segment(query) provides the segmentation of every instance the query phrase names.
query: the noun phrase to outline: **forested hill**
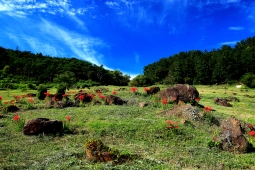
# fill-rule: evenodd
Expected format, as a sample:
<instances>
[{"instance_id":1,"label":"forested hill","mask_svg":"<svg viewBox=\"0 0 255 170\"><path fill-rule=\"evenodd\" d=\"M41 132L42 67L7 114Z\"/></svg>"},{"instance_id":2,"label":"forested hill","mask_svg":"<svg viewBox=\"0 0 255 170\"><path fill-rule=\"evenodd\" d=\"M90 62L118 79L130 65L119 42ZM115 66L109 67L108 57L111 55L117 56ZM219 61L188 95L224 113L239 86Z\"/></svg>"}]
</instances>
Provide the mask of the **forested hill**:
<instances>
[{"instance_id":1,"label":"forested hill","mask_svg":"<svg viewBox=\"0 0 255 170\"><path fill-rule=\"evenodd\" d=\"M0 79L6 83L5 81L15 81L17 82L22 81L31 82L36 84L47 83L51 83L62 75L66 75L72 77L73 83L80 81L89 81L95 84L106 85L127 85L130 80L130 76L124 75L118 70L113 71L104 69L102 65L98 66L88 62L74 58L57 58L48 56L44 56L40 53L34 54L28 51L21 51L17 50L7 49L0 47Z\"/></svg>"},{"instance_id":2,"label":"forested hill","mask_svg":"<svg viewBox=\"0 0 255 170\"><path fill-rule=\"evenodd\" d=\"M219 49L214 49L210 52L206 51L202 52L203 51L196 50L185 52L181 52L175 55L171 56L167 58L163 58L158 61L148 65L144 67L144 78L153 84L158 83L172 84L177 83L200 84L208 85L206 84L225 83L230 82L239 81L242 76L246 73L251 73L255 74L255 37L251 38L248 38L237 43L233 49L229 45L224 45Z\"/></svg>"}]
</instances>

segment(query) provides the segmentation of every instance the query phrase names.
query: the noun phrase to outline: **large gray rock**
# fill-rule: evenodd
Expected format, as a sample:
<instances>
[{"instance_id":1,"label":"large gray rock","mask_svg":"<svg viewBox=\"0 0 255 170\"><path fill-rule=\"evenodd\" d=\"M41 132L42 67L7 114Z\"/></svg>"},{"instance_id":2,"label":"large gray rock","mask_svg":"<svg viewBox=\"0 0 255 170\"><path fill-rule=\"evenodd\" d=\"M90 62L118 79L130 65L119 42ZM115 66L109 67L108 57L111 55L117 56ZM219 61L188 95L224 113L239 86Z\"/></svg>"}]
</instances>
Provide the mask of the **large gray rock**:
<instances>
[{"instance_id":1,"label":"large gray rock","mask_svg":"<svg viewBox=\"0 0 255 170\"><path fill-rule=\"evenodd\" d=\"M160 92L159 94L159 98L164 99L170 100L171 101L175 100L177 102L181 101L186 103L188 102L192 102L196 100L194 99L199 97L199 92L193 87L189 85L183 84L177 84L172 87L167 88Z\"/></svg>"},{"instance_id":2,"label":"large gray rock","mask_svg":"<svg viewBox=\"0 0 255 170\"><path fill-rule=\"evenodd\" d=\"M55 134L61 132L63 128L63 124L62 121L55 120L51 120L47 118L35 118L37 119L33 119L26 122L23 129L23 133L26 135L30 135L47 134Z\"/></svg>"},{"instance_id":3,"label":"large gray rock","mask_svg":"<svg viewBox=\"0 0 255 170\"><path fill-rule=\"evenodd\" d=\"M242 126L242 125L241 121L232 116L230 118L222 121L220 127L220 133L216 136L214 138L215 142L217 142L221 145L218 146L223 150L231 152L238 152L243 153L247 152L250 146L248 141L247 140L244 136L244 129Z\"/></svg>"}]
</instances>

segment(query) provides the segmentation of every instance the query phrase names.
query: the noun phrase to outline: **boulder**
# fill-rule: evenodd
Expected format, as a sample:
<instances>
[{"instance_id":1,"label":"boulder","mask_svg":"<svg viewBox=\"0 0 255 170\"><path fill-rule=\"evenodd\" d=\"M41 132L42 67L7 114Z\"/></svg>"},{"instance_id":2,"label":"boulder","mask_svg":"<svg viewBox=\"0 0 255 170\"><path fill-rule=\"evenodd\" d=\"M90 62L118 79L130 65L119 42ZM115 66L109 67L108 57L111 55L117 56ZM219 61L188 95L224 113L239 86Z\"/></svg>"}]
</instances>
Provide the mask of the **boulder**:
<instances>
[{"instance_id":1,"label":"boulder","mask_svg":"<svg viewBox=\"0 0 255 170\"><path fill-rule=\"evenodd\" d=\"M124 100L117 96L113 95L108 95L110 96L106 96L105 99L106 104L110 105L115 104L116 105L120 105L127 104L127 101Z\"/></svg>"},{"instance_id":2,"label":"boulder","mask_svg":"<svg viewBox=\"0 0 255 170\"><path fill-rule=\"evenodd\" d=\"M160 90L160 88L156 86L157 87L152 87L147 90L146 93L149 94L155 94L159 92Z\"/></svg>"},{"instance_id":3,"label":"boulder","mask_svg":"<svg viewBox=\"0 0 255 170\"><path fill-rule=\"evenodd\" d=\"M247 140L244 136L245 131L243 127L241 125L241 121L232 116L231 117L227 119L222 121L220 127L220 131L218 135L214 137L214 141L219 143L219 145L220 149L231 152L238 152L243 153L247 152L250 146L248 141Z\"/></svg>"},{"instance_id":4,"label":"boulder","mask_svg":"<svg viewBox=\"0 0 255 170\"><path fill-rule=\"evenodd\" d=\"M13 105L9 105L8 107L7 105L7 112L16 112L20 110L17 106Z\"/></svg>"},{"instance_id":5,"label":"boulder","mask_svg":"<svg viewBox=\"0 0 255 170\"><path fill-rule=\"evenodd\" d=\"M26 135L30 135L47 134L55 134L61 132L63 128L63 124L62 121L55 120L51 120L47 118L35 118L37 119L33 119L26 122L23 129L23 133Z\"/></svg>"},{"instance_id":6,"label":"boulder","mask_svg":"<svg viewBox=\"0 0 255 170\"><path fill-rule=\"evenodd\" d=\"M199 96L199 92L193 87L189 85L183 84L177 84L172 87L169 87L165 89L159 93L159 98L164 99L166 99L172 101L176 101L178 103L180 101L184 102L185 103L190 102L194 102L196 98L200 97Z\"/></svg>"},{"instance_id":7,"label":"boulder","mask_svg":"<svg viewBox=\"0 0 255 170\"><path fill-rule=\"evenodd\" d=\"M76 106L80 104L80 102L84 103L88 103L92 101L92 97L87 93L81 92L82 93L78 93L74 95L75 104ZM82 96L83 96L83 98L79 97Z\"/></svg>"}]
</instances>

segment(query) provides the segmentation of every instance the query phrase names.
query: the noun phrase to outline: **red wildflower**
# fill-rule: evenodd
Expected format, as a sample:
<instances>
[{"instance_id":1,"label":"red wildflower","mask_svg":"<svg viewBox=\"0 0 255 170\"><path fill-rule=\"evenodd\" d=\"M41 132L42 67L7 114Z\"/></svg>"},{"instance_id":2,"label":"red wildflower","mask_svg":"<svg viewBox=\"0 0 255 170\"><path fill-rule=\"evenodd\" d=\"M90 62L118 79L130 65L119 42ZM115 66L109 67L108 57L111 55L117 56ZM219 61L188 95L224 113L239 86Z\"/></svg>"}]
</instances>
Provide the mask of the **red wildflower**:
<instances>
[{"instance_id":1,"label":"red wildflower","mask_svg":"<svg viewBox=\"0 0 255 170\"><path fill-rule=\"evenodd\" d=\"M50 96L50 92L46 92L44 93L46 96Z\"/></svg>"},{"instance_id":2,"label":"red wildflower","mask_svg":"<svg viewBox=\"0 0 255 170\"><path fill-rule=\"evenodd\" d=\"M200 100L200 98L198 97L194 99L196 100L194 101L199 102Z\"/></svg>"},{"instance_id":3,"label":"red wildflower","mask_svg":"<svg viewBox=\"0 0 255 170\"><path fill-rule=\"evenodd\" d=\"M162 102L162 104L166 105L168 103L167 100L168 99L163 99Z\"/></svg>"},{"instance_id":4,"label":"red wildflower","mask_svg":"<svg viewBox=\"0 0 255 170\"><path fill-rule=\"evenodd\" d=\"M253 137L255 136L255 131L254 130L247 133L249 134L249 135Z\"/></svg>"},{"instance_id":5,"label":"red wildflower","mask_svg":"<svg viewBox=\"0 0 255 170\"><path fill-rule=\"evenodd\" d=\"M113 95L117 95L115 94L117 93L115 89L114 90L112 93Z\"/></svg>"},{"instance_id":6,"label":"red wildflower","mask_svg":"<svg viewBox=\"0 0 255 170\"><path fill-rule=\"evenodd\" d=\"M80 95L79 98L81 102L83 100L85 96L84 95Z\"/></svg>"},{"instance_id":7,"label":"red wildflower","mask_svg":"<svg viewBox=\"0 0 255 170\"><path fill-rule=\"evenodd\" d=\"M10 102L13 106L15 104L15 100L11 100Z\"/></svg>"},{"instance_id":8,"label":"red wildflower","mask_svg":"<svg viewBox=\"0 0 255 170\"><path fill-rule=\"evenodd\" d=\"M248 124L248 126L250 129L254 129L254 126L252 124Z\"/></svg>"},{"instance_id":9,"label":"red wildflower","mask_svg":"<svg viewBox=\"0 0 255 170\"><path fill-rule=\"evenodd\" d=\"M4 99L2 98L4 97L0 96L0 100Z\"/></svg>"},{"instance_id":10,"label":"red wildflower","mask_svg":"<svg viewBox=\"0 0 255 170\"><path fill-rule=\"evenodd\" d=\"M89 94L89 95L93 101L94 98L94 94Z\"/></svg>"},{"instance_id":11,"label":"red wildflower","mask_svg":"<svg viewBox=\"0 0 255 170\"><path fill-rule=\"evenodd\" d=\"M70 122L71 118L71 116L69 114L67 117L66 115L66 120Z\"/></svg>"},{"instance_id":12,"label":"red wildflower","mask_svg":"<svg viewBox=\"0 0 255 170\"><path fill-rule=\"evenodd\" d=\"M130 89L132 93L133 92L134 93L135 92L139 89L135 87L131 87Z\"/></svg>"},{"instance_id":13,"label":"red wildflower","mask_svg":"<svg viewBox=\"0 0 255 170\"><path fill-rule=\"evenodd\" d=\"M5 105L8 105L9 103L9 101L4 102Z\"/></svg>"},{"instance_id":14,"label":"red wildflower","mask_svg":"<svg viewBox=\"0 0 255 170\"><path fill-rule=\"evenodd\" d=\"M32 99L31 97L27 99L27 103L28 102L32 104L34 103L33 97Z\"/></svg>"},{"instance_id":15,"label":"red wildflower","mask_svg":"<svg viewBox=\"0 0 255 170\"><path fill-rule=\"evenodd\" d=\"M175 97L171 100L176 101L178 99Z\"/></svg>"},{"instance_id":16,"label":"red wildflower","mask_svg":"<svg viewBox=\"0 0 255 170\"><path fill-rule=\"evenodd\" d=\"M15 98L20 99L22 98L22 96L18 96Z\"/></svg>"},{"instance_id":17,"label":"red wildflower","mask_svg":"<svg viewBox=\"0 0 255 170\"><path fill-rule=\"evenodd\" d=\"M14 121L18 121L20 118L21 117L17 115L16 114L13 118Z\"/></svg>"},{"instance_id":18,"label":"red wildflower","mask_svg":"<svg viewBox=\"0 0 255 170\"><path fill-rule=\"evenodd\" d=\"M67 97L67 94L63 94L62 97Z\"/></svg>"},{"instance_id":19,"label":"red wildflower","mask_svg":"<svg viewBox=\"0 0 255 170\"><path fill-rule=\"evenodd\" d=\"M100 95L99 97L103 100L105 97L106 96Z\"/></svg>"},{"instance_id":20,"label":"red wildflower","mask_svg":"<svg viewBox=\"0 0 255 170\"><path fill-rule=\"evenodd\" d=\"M147 92L149 89L150 88L144 87L144 91Z\"/></svg>"},{"instance_id":21,"label":"red wildflower","mask_svg":"<svg viewBox=\"0 0 255 170\"><path fill-rule=\"evenodd\" d=\"M212 111L212 107L208 106L205 106L204 109L207 113L208 112Z\"/></svg>"}]
</instances>

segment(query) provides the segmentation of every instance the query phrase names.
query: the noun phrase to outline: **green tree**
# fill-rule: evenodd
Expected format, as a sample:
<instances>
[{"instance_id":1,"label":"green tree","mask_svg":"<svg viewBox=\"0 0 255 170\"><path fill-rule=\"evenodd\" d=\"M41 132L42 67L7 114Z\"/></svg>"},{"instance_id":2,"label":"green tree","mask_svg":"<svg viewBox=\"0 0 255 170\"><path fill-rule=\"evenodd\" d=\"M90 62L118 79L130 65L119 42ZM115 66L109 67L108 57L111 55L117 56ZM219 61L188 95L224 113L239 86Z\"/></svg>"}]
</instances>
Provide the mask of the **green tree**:
<instances>
[{"instance_id":1,"label":"green tree","mask_svg":"<svg viewBox=\"0 0 255 170\"><path fill-rule=\"evenodd\" d=\"M61 83L65 84L66 89L69 89L72 85L76 83L76 81L75 74L73 72L69 71L64 71L66 72L56 75L55 78L52 80L57 83Z\"/></svg>"}]
</instances>

